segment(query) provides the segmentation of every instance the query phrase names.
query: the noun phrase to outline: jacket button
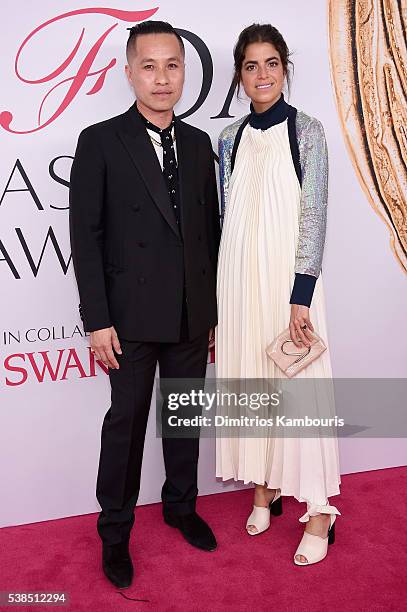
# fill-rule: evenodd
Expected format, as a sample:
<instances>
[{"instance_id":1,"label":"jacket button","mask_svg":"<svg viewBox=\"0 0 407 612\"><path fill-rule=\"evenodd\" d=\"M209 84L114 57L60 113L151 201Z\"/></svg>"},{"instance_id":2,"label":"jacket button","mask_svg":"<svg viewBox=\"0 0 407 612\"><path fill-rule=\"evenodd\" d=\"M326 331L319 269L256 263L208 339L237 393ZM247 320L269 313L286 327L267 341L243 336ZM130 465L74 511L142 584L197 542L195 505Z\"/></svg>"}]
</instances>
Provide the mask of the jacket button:
<instances>
[{"instance_id":1,"label":"jacket button","mask_svg":"<svg viewBox=\"0 0 407 612\"><path fill-rule=\"evenodd\" d=\"M135 204L133 207L133 208L136 212L140 211L140 206L139 204Z\"/></svg>"},{"instance_id":2,"label":"jacket button","mask_svg":"<svg viewBox=\"0 0 407 612\"><path fill-rule=\"evenodd\" d=\"M205 205L205 200L202 196L199 201L200 205Z\"/></svg>"},{"instance_id":3,"label":"jacket button","mask_svg":"<svg viewBox=\"0 0 407 612\"><path fill-rule=\"evenodd\" d=\"M138 244L139 247L141 248L145 248L147 246L145 242L141 241Z\"/></svg>"},{"instance_id":4,"label":"jacket button","mask_svg":"<svg viewBox=\"0 0 407 612\"><path fill-rule=\"evenodd\" d=\"M146 280L145 277L139 277L138 281L140 285L141 284L145 284Z\"/></svg>"}]
</instances>

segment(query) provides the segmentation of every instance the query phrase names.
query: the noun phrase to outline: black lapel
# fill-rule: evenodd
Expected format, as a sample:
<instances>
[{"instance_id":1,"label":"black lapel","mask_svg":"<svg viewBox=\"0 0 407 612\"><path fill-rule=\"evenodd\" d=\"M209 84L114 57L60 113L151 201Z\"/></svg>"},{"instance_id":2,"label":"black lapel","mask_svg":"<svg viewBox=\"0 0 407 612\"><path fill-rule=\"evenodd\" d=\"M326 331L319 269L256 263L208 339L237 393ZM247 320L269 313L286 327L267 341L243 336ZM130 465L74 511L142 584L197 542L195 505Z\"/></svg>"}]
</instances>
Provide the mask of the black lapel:
<instances>
[{"instance_id":1,"label":"black lapel","mask_svg":"<svg viewBox=\"0 0 407 612\"><path fill-rule=\"evenodd\" d=\"M144 125L138 116L137 110L134 103L130 108L123 116L122 126L118 133L120 138L144 181L148 190L161 213L175 233L180 239L180 234L170 200L160 164L153 146Z\"/></svg>"},{"instance_id":2,"label":"black lapel","mask_svg":"<svg viewBox=\"0 0 407 612\"><path fill-rule=\"evenodd\" d=\"M300 162L299 148L297 135L296 130L296 122L297 110L295 107L289 106L288 113L288 133L291 152L293 162L300 186L302 185L302 174Z\"/></svg>"},{"instance_id":3,"label":"black lapel","mask_svg":"<svg viewBox=\"0 0 407 612\"><path fill-rule=\"evenodd\" d=\"M190 208L189 203L194 201L197 195L194 191L196 173L203 170L197 168L196 160L197 152L197 143L190 131L189 126L176 118L175 126L176 148L180 195L180 207L182 232L184 236L188 222L188 216L190 212Z\"/></svg>"}]
</instances>

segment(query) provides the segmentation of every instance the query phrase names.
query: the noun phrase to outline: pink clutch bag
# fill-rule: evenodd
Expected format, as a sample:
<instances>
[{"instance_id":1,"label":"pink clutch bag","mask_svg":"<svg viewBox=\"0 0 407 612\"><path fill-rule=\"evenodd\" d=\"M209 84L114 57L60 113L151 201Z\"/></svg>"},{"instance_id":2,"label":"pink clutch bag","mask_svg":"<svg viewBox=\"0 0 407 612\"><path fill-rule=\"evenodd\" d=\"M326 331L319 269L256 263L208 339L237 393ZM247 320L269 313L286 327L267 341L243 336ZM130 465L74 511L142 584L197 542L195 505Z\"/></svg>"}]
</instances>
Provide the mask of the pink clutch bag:
<instances>
[{"instance_id":1,"label":"pink clutch bag","mask_svg":"<svg viewBox=\"0 0 407 612\"><path fill-rule=\"evenodd\" d=\"M310 332L314 338L310 347L297 348L292 341L289 328L280 333L266 349L267 354L285 374L287 377L292 378L299 372L316 359L326 350L326 346L323 340L314 332Z\"/></svg>"}]
</instances>

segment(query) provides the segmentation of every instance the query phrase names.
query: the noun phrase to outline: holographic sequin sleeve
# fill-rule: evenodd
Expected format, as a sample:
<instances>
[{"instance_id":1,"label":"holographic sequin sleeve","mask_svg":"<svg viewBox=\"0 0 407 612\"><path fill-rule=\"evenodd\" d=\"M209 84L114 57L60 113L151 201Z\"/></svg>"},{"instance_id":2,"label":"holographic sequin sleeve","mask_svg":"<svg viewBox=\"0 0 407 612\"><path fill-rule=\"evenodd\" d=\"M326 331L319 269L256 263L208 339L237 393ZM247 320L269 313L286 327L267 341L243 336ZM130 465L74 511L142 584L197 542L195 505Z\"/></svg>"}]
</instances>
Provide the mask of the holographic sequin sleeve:
<instances>
[{"instance_id":1,"label":"holographic sequin sleeve","mask_svg":"<svg viewBox=\"0 0 407 612\"><path fill-rule=\"evenodd\" d=\"M221 213L221 223L223 224L224 215L227 203L229 184L231 173L231 160L233 147L236 135L242 122L247 118L243 117L225 128L220 134L218 142L219 166Z\"/></svg>"},{"instance_id":2,"label":"holographic sequin sleeve","mask_svg":"<svg viewBox=\"0 0 407 612\"><path fill-rule=\"evenodd\" d=\"M220 193L221 224L223 224L224 212L225 214L226 199L230 176L230 157L231 159L230 151L228 151L227 142L223 137L223 131L219 138L218 144L219 164Z\"/></svg>"},{"instance_id":3,"label":"holographic sequin sleeve","mask_svg":"<svg viewBox=\"0 0 407 612\"><path fill-rule=\"evenodd\" d=\"M298 242L296 255L295 268L296 273L313 275L318 278L321 269L326 230L328 189L328 158L326 141L322 124L316 119L310 117L301 112L297 112L297 135L299 147L302 176L301 207Z\"/></svg>"}]
</instances>

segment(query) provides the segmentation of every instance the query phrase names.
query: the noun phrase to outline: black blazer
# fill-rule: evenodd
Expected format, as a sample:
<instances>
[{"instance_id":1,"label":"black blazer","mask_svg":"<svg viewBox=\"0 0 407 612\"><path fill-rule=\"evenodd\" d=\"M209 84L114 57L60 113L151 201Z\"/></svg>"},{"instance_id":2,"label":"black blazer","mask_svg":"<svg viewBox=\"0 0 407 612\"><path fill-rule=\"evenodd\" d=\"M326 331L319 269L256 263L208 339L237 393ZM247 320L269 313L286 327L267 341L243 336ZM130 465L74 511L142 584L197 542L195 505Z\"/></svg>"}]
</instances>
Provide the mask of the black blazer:
<instances>
[{"instance_id":1,"label":"black blazer","mask_svg":"<svg viewBox=\"0 0 407 612\"><path fill-rule=\"evenodd\" d=\"M176 147L180 184L181 233L178 228L156 152L134 105L123 114L83 130L79 138L70 178L70 231L73 262L80 296L80 312L86 332L114 326L120 338L139 341L178 342L180 334L184 280L186 294L189 334L192 339L217 324L216 293L216 267L220 235L219 212L213 152L209 136L204 132L177 119L175 125Z\"/></svg>"}]
</instances>

